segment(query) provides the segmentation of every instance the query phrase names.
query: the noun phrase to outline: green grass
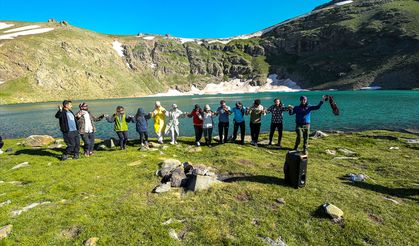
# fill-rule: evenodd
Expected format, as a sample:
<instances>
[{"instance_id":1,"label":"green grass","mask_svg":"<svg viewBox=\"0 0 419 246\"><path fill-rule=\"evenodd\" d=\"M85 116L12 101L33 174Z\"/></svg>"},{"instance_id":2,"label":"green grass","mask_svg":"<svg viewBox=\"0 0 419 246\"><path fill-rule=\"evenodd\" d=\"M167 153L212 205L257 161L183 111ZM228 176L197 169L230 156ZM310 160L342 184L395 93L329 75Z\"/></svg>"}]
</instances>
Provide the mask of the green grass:
<instances>
[{"instance_id":1,"label":"green grass","mask_svg":"<svg viewBox=\"0 0 419 246\"><path fill-rule=\"evenodd\" d=\"M323 139L311 140L307 187L297 190L283 185L282 167L286 150L228 144L203 149L201 153L189 154L186 150L192 139L182 137L182 144L164 150L152 152L141 152L131 142L126 151L113 150L97 151L94 157L62 162L58 161L60 150L32 149L17 144L23 140L5 140L5 148L13 147L13 152L0 155L0 181L22 181L26 185L18 186L7 183L0 184L0 202L11 200L11 204L0 208L0 225L13 224L12 234L0 243L6 245L47 245L80 244L89 237L100 237L98 245L221 245L263 245L261 237L282 238L289 245L418 245L418 195L419 153L417 145L405 143L399 140L386 140L379 136L389 136L417 138L413 135L383 131L371 131L351 134L333 135ZM160 180L154 175L160 161L167 158L176 158L183 162L201 163L216 168L219 173L248 174L254 177L236 182L219 184L206 191L191 193L176 189L164 194L150 193ZM325 202L333 203L344 211L344 226L333 223L328 219L315 216L314 211ZM324 149L335 149L341 147L347 148L358 153L359 160L332 160L333 156L326 154ZM338 178L350 172L367 174L369 178L366 183L353 184ZM51 203L39 206L16 217L11 217L10 212L38 201L51 201ZM62 237L61 231L73 227L80 228L80 234L72 238ZM175 241L169 237L168 231L172 228L177 232L186 231L183 241ZM292 147L295 133L286 132L283 143L284 147ZM12 166L28 160L30 167L11 171ZM161 224L170 218L184 220L168 225ZM278 198L285 198L286 205L279 205L274 201ZM383 198L388 196L398 201L398 205ZM134 161L141 161L139 166L127 166ZM392 146L398 146L401 150L388 150Z\"/></svg>"}]
</instances>

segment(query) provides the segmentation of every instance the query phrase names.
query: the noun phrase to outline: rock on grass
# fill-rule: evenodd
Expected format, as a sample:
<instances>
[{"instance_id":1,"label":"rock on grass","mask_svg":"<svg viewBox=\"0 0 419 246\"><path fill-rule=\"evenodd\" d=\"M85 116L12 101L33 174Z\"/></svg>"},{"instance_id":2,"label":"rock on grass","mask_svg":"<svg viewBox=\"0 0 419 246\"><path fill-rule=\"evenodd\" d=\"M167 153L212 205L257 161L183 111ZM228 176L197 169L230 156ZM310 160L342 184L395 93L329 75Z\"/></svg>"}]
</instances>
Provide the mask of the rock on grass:
<instances>
[{"instance_id":1,"label":"rock on grass","mask_svg":"<svg viewBox=\"0 0 419 246\"><path fill-rule=\"evenodd\" d=\"M13 226L14 225L9 224L0 228L0 240L5 238L11 233Z\"/></svg>"}]
</instances>

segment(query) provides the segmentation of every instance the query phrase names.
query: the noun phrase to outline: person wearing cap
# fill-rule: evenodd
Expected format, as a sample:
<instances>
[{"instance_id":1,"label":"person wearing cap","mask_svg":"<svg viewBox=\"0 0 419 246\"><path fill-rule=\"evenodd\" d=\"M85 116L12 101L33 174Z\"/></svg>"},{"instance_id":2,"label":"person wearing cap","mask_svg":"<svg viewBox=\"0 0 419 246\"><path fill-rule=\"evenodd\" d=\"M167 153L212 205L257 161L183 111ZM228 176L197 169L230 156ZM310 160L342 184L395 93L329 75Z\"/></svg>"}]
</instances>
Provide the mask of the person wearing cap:
<instances>
[{"instance_id":1,"label":"person wearing cap","mask_svg":"<svg viewBox=\"0 0 419 246\"><path fill-rule=\"evenodd\" d=\"M245 123L244 116L247 110L247 107L244 107L241 102L236 102L236 106L231 110L234 115L234 119L233 120L234 124L232 141L234 142L235 141L237 137L238 130L240 127L241 139L240 144L244 144L245 130Z\"/></svg>"},{"instance_id":2,"label":"person wearing cap","mask_svg":"<svg viewBox=\"0 0 419 246\"><path fill-rule=\"evenodd\" d=\"M250 121L251 141L251 145L258 146L258 138L260 133L261 123L261 119L262 115L265 115L265 111L263 105L262 107L260 99L256 99L251 107L248 108L247 113L248 114L250 114Z\"/></svg>"},{"instance_id":3,"label":"person wearing cap","mask_svg":"<svg viewBox=\"0 0 419 246\"><path fill-rule=\"evenodd\" d=\"M117 106L116 111L112 116L105 116L106 120L110 123L114 123L114 131L117 133L119 140L120 149L123 150L126 148L126 144L128 141L128 123L131 122L133 117L126 115L124 107L120 106Z\"/></svg>"},{"instance_id":4,"label":"person wearing cap","mask_svg":"<svg viewBox=\"0 0 419 246\"><path fill-rule=\"evenodd\" d=\"M179 135L179 118L184 118L185 116L185 114L180 110L179 110L177 105L173 103L172 108L172 109L166 112L166 115L169 119L169 121L166 128L165 134L168 134L170 130L171 134L171 140L170 144L177 144L177 138Z\"/></svg>"},{"instance_id":5,"label":"person wearing cap","mask_svg":"<svg viewBox=\"0 0 419 246\"><path fill-rule=\"evenodd\" d=\"M155 132L157 135L158 139L158 143L163 144L163 139L166 126L165 120L166 116L166 110L163 106L162 108L160 101L156 101L155 103L155 107L153 112L151 112L151 116L154 120L154 128Z\"/></svg>"},{"instance_id":6,"label":"person wearing cap","mask_svg":"<svg viewBox=\"0 0 419 246\"><path fill-rule=\"evenodd\" d=\"M276 129L278 130L278 146L281 147L281 143L283 131L283 112L290 110L286 107L284 107L280 99L276 98L275 100L274 98L274 104L267 109L266 113L271 113L272 115L270 128L269 141L269 145L272 145L272 142L274 134Z\"/></svg>"},{"instance_id":7,"label":"person wearing cap","mask_svg":"<svg viewBox=\"0 0 419 246\"><path fill-rule=\"evenodd\" d=\"M59 119L60 129L63 135L63 139L67 146L61 158L63 161L67 160L69 155L71 154L75 155L73 159L79 159L80 142L80 138L78 130L78 123L74 114L71 110L72 108L72 101L68 100L64 100L62 104L58 106L58 110L56 114L55 113L55 118Z\"/></svg>"},{"instance_id":8,"label":"person wearing cap","mask_svg":"<svg viewBox=\"0 0 419 246\"><path fill-rule=\"evenodd\" d=\"M148 148L148 122L147 122L151 117L151 113L146 113L144 109L140 107L140 109L139 107L136 114L133 118L136 124L136 130L139 134L140 138L140 142L141 146L146 146L144 147Z\"/></svg>"},{"instance_id":9,"label":"person wearing cap","mask_svg":"<svg viewBox=\"0 0 419 246\"><path fill-rule=\"evenodd\" d=\"M303 154L307 154L308 146L308 139L310 132L311 115L311 111L320 109L326 97L327 96L323 96L319 104L315 106L308 105L308 100L306 96L300 96L300 105L295 107L289 105L289 115L296 115L296 128L295 130L297 135L294 147L294 150L297 150L301 140L301 135L303 138Z\"/></svg>"},{"instance_id":10,"label":"person wearing cap","mask_svg":"<svg viewBox=\"0 0 419 246\"><path fill-rule=\"evenodd\" d=\"M203 131L203 113L199 105L197 104L196 104L191 112L186 114L188 117L193 119L193 123L195 132L195 142L196 146L200 146L200 141L202 137Z\"/></svg>"},{"instance_id":11,"label":"person wearing cap","mask_svg":"<svg viewBox=\"0 0 419 246\"><path fill-rule=\"evenodd\" d=\"M76 117L78 124L78 130L81 136L84 143L84 155L88 157L89 156L93 155L93 149L95 141L95 135L96 129L95 122L97 122L103 119L104 115L103 114L98 117L93 116L88 109L88 105L84 102L79 105L79 107L80 111L74 116Z\"/></svg>"},{"instance_id":12,"label":"person wearing cap","mask_svg":"<svg viewBox=\"0 0 419 246\"><path fill-rule=\"evenodd\" d=\"M214 112L213 112L208 104L206 104L204 108L203 114L203 131L206 144L209 147L211 147L212 138L213 124L214 126L213 118L216 117Z\"/></svg>"},{"instance_id":13,"label":"person wearing cap","mask_svg":"<svg viewBox=\"0 0 419 246\"><path fill-rule=\"evenodd\" d=\"M228 138L229 120L229 115L232 113L230 107L226 105L225 99L220 101L220 107L217 108L216 115L220 116L219 117L218 129L219 135L219 140L221 144L224 143L226 143ZM224 139L223 137L224 135Z\"/></svg>"}]
</instances>

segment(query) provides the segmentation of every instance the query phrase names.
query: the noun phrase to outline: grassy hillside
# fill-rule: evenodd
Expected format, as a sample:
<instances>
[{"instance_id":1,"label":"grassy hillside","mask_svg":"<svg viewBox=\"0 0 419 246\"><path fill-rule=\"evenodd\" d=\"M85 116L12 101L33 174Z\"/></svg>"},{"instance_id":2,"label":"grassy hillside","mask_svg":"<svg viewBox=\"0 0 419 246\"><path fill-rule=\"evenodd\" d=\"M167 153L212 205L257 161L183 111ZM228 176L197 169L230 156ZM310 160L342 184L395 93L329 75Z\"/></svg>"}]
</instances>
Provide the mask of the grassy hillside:
<instances>
[{"instance_id":1,"label":"grassy hillside","mask_svg":"<svg viewBox=\"0 0 419 246\"><path fill-rule=\"evenodd\" d=\"M370 131L358 133L334 135L321 139L311 140L308 170L308 182L305 188L297 190L284 185L282 167L287 150L246 145L225 144L211 148L202 147L202 152L191 153L187 151L192 139L182 138L181 144L152 152L139 152L137 143L131 141L126 151L111 149L96 152L93 157L61 162L57 159L61 150L37 149L26 148L18 144L22 140L6 140L6 148L12 147L14 152L1 154L0 177L0 202L8 200L12 203L0 208L0 227L9 224L13 225L12 233L0 243L8 245L34 245L81 244L86 238L99 237L98 245L208 245L212 244L245 245L264 245L261 238L268 237L275 239L281 236L288 245L415 245L419 243L417 235L419 213L418 206L419 192L417 180L419 172L419 150L416 144L409 144L398 138L418 138L414 135L383 131ZM150 192L161 181L155 174L159 163L168 157L214 167L222 174L248 175L229 183L224 182L204 191L193 193L174 188L169 193L155 194ZM333 203L344 211L344 224L337 224L316 214L316 209L325 202ZM347 148L357 153L355 159L334 160L334 156L325 153L326 149ZM347 173L363 173L369 177L365 183L354 183L339 179ZM12 218L10 213L32 203L50 201ZM285 132L284 147L293 146L294 133ZM180 241L172 239L168 234L171 228L182 237ZM15 170L10 168L27 160L30 166ZM167 225L162 224L170 219L179 220ZM284 198L285 204L277 203L278 198ZM399 150L388 150L397 146ZM10 182L19 181L21 185Z\"/></svg>"},{"instance_id":2,"label":"grassy hillside","mask_svg":"<svg viewBox=\"0 0 419 246\"><path fill-rule=\"evenodd\" d=\"M11 40L0 40L0 104L26 102L59 100L63 98L84 99L135 97L167 91L170 87L182 91L189 91L192 85L202 89L209 82L215 83L236 78L251 81L252 86L265 84L268 74L278 74L280 79L292 79L305 89L358 89L365 86L379 86L385 89L414 89L419 87L419 2L414 0L356 0L352 3L341 6L334 5L335 1L320 7L306 16L276 26L259 37L244 39L231 39L227 44L224 40L198 39L186 41L178 38L144 34L137 36L104 35L58 22L46 23L30 23L7 21L15 26L0 30L0 35L13 28L34 24L55 29L46 33L18 37ZM112 46L114 41L120 42L123 56L119 56Z\"/></svg>"}]
</instances>

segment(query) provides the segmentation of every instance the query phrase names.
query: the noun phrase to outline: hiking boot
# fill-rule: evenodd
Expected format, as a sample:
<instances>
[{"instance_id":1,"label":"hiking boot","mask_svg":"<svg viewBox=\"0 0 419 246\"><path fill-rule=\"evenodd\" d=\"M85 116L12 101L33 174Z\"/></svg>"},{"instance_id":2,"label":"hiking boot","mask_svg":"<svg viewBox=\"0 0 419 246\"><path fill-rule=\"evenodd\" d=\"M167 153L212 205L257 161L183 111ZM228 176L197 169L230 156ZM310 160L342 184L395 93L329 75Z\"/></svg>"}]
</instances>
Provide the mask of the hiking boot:
<instances>
[{"instance_id":1,"label":"hiking boot","mask_svg":"<svg viewBox=\"0 0 419 246\"><path fill-rule=\"evenodd\" d=\"M75 154L73 158L74 160L79 159L79 154Z\"/></svg>"},{"instance_id":2,"label":"hiking boot","mask_svg":"<svg viewBox=\"0 0 419 246\"><path fill-rule=\"evenodd\" d=\"M200 146L200 142L196 142L196 146Z\"/></svg>"},{"instance_id":3,"label":"hiking boot","mask_svg":"<svg viewBox=\"0 0 419 246\"><path fill-rule=\"evenodd\" d=\"M269 141L268 146L272 146L272 141Z\"/></svg>"},{"instance_id":4,"label":"hiking boot","mask_svg":"<svg viewBox=\"0 0 419 246\"><path fill-rule=\"evenodd\" d=\"M61 158L61 161L64 161L68 159L68 155L64 154L63 154Z\"/></svg>"}]
</instances>

